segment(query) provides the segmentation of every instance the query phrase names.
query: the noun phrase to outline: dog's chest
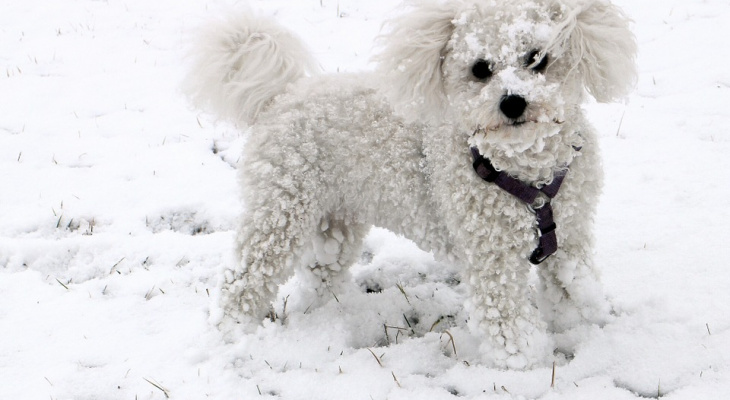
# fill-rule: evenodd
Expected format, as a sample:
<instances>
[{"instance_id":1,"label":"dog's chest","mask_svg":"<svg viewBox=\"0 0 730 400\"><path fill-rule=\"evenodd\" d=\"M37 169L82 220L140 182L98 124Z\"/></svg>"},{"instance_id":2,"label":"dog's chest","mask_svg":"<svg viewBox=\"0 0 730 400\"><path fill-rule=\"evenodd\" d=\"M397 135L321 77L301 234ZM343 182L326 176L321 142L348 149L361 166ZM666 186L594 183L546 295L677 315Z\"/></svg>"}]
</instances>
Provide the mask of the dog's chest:
<instances>
[{"instance_id":1,"label":"dog's chest","mask_svg":"<svg viewBox=\"0 0 730 400\"><path fill-rule=\"evenodd\" d=\"M426 156L426 164L425 168L432 194L442 217L447 223L451 231L465 232L475 235L490 235L494 232L509 229L515 231L533 231L534 217L523 203L495 185L485 182L477 175L472 167L472 158L465 135L435 135L429 138L424 138L424 152Z\"/></svg>"},{"instance_id":2,"label":"dog's chest","mask_svg":"<svg viewBox=\"0 0 730 400\"><path fill-rule=\"evenodd\" d=\"M520 252L527 255L535 249L537 221L535 211L524 201L494 183L485 181L473 169L473 159L467 135L459 134L434 134L430 132L424 136L424 152L426 156L426 172L438 212L448 229L454 241L464 244L466 248L482 248L491 251L505 250L518 248ZM578 151L563 137L548 146L546 153L532 154L518 154L522 159L509 158L507 152L488 148L490 154L496 155L497 168L518 179L520 170L526 176L534 178L523 182L527 187L552 182L554 176L565 173L565 169L575 158ZM560 215L575 202L563 202L563 188L560 193L550 201ZM566 188L578 182L570 176L563 183L566 193L574 190Z\"/></svg>"}]
</instances>

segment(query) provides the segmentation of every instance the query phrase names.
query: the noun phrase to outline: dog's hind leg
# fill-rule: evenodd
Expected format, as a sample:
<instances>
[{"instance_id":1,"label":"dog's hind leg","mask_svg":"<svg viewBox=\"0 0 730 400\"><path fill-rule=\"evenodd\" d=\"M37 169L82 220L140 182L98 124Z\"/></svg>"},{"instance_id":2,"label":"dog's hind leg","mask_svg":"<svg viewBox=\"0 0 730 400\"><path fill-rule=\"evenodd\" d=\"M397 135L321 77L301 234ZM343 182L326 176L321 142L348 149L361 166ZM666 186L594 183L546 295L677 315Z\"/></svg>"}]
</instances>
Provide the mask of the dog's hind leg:
<instances>
[{"instance_id":1,"label":"dog's hind leg","mask_svg":"<svg viewBox=\"0 0 730 400\"><path fill-rule=\"evenodd\" d=\"M278 290L278 286L286 281L293 274L295 265L299 264L306 255L310 237L309 233L313 228L314 220L308 207L301 200L279 191L274 198L267 200L262 198L254 199L248 204L249 211L245 213L241 220L237 238L237 263L223 272L220 303L224 313L224 318L221 324L227 324L231 322L244 325L244 329L250 329L260 323L272 310L272 303Z\"/></svg>"},{"instance_id":2,"label":"dog's hind leg","mask_svg":"<svg viewBox=\"0 0 730 400\"><path fill-rule=\"evenodd\" d=\"M307 266L302 266L301 276L309 288L315 290L317 295L321 299L336 297L350 279L348 268L358 260L361 254L362 242L369 229L368 225L347 218L328 215L321 220L312 239L314 254L314 261Z\"/></svg>"}]
</instances>

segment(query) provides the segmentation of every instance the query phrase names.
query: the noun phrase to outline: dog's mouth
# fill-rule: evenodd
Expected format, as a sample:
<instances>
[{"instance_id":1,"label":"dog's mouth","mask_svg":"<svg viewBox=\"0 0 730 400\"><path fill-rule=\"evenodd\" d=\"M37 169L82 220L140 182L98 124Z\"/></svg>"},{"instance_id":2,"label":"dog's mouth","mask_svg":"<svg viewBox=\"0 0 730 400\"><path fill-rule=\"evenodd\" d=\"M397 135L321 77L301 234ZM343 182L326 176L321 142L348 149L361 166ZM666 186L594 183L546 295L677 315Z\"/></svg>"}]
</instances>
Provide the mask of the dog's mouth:
<instances>
[{"instance_id":1,"label":"dog's mouth","mask_svg":"<svg viewBox=\"0 0 730 400\"><path fill-rule=\"evenodd\" d=\"M479 126L475 131L475 133L481 133L487 134L490 132L497 132L506 129L513 129L527 127L531 125L540 125L549 124L560 125L566 122L558 119L559 118L555 118L548 122L543 120L533 119L511 120L506 122L502 122L495 124L484 126L485 127Z\"/></svg>"}]
</instances>

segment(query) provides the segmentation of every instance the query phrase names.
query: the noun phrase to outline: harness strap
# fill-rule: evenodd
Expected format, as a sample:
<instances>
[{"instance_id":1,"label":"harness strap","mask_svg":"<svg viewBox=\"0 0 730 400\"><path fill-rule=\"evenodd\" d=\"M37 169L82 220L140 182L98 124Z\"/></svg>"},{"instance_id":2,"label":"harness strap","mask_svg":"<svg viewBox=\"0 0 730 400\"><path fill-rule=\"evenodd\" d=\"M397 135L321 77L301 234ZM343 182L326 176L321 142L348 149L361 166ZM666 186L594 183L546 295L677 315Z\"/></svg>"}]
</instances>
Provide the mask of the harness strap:
<instances>
[{"instance_id":1,"label":"harness strap","mask_svg":"<svg viewBox=\"0 0 730 400\"><path fill-rule=\"evenodd\" d=\"M534 250L529 259L532 264L537 265L543 262L550 256L556 252L558 248L556 232L555 231L557 227L553 218L553 210L551 204L547 203L542 207L536 210L535 209L537 220L539 233L538 244L537 248Z\"/></svg>"},{"instance_id":2,"label":"harness strap","mask_svg":"<svg viewBox=\"0 0 730 400\"><path fill-rule=\"evenodd\" d=\"M528 260L533 264L540 264L557 251L556 225L554 221L552 206L550 202L558 193L567 172L567 168L563 173L556 175L551 183L538 189L519 180L502 171L495 170L489 159L483 157L476 147L472 147L471 152L474 159L473 167L478 176L488 182L493 183L510 194L527 204L529 208L535 212L539 232L538 245ZM540 203L536 203L541 193L547 198Z\"/></svg>"}]
</instances>

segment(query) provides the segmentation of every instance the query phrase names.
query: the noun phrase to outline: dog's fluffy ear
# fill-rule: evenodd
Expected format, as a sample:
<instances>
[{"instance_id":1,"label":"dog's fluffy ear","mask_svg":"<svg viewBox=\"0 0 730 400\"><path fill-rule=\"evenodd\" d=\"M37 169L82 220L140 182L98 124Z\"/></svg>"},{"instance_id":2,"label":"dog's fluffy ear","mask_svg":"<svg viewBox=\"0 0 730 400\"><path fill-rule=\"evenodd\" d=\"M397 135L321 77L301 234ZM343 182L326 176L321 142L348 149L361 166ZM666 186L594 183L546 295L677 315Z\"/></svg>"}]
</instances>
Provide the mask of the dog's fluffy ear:
<instances>
[{"instance_id":1,"label":"dog's fluffy ear","mask_svg":"<svg viewBox=\"0 0 730 400\"><path fill-rule=\"evenodd\" d=\"M452 21L455 15L454 1L443 3L432 1L412 2L411 9L405 14L386 23L387 32L378 38L383 44L383 49L374 59L378 64L378 70L385 78L385 91L396 108L412 119L437 114L445 102L443 83L442 64L444 50L453 32Z\"/></svg>"},{"instance_id":2,"label":"dog's fluffy ear","mask_svg":"<svg viewBox=\"0 0 730 400\"><path fill-rule=\"evenodd\" d=\"M574 56L586 90L599 102L610 102L626 96L635 85L637 78L635 59L637 50L635 38L629 28L630 21L622 11L608 0L571 0L564 2L568 4L567 17L561 24L562 45Z\"/></svg>"}]
</instances>

